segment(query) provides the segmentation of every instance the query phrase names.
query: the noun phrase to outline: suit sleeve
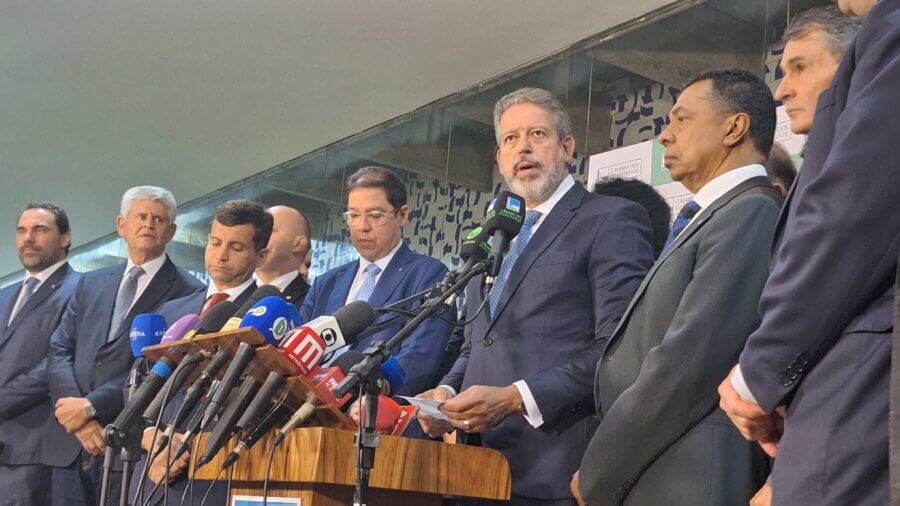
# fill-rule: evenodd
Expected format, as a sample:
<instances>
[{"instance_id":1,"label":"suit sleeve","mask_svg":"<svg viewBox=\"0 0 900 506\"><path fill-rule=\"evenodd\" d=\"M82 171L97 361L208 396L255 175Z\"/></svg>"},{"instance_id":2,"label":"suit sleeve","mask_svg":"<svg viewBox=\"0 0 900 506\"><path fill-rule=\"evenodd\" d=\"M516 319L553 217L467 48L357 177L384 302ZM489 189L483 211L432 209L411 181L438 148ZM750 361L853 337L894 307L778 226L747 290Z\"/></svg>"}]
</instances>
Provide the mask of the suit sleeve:
<instances>
[{"instance_id":1,"label":"suit sleeve","mask_svg":"<svg viewBox=\"0 0 900 506\"><path fill-rule=\"evenodd\" d=\"M302 305L299 311L301 323L305 323L311 320L315 306L317 297L321 289L321 282L324 276L324 275L316 278L305 297Z\"/></svg>"},{"instance_id":2,"label":"suit sleeve","mask_svg":"<svg viewBox=\"0 0 900 506\"><path fill-rule=\"evenodd\" d=\"M440 385L446 385L450 386L458 393L461 389L471 349L472 329L472 325L467 325L463 327L462 338L463 339L458 355L447 374L437 382ZM479 276L471 280L467 288L467 304L466 319L474 318L475 314L472 312L480 309L471 305L477 300L474 294L480 289L482 277Z\"/></svg>"},{"instance_id":3,"label":"suit sleeve","mask_svg":"<svg viewBox=\"0 0 900 506\"><path fill-rule=\"evenodd\" d=\"M583 458L579 478L582 496L591 504L616 504L623 499L629 487L658 456L713 410L718 402L717 386L737 358L748 336L758 323L756 307L768 270L768 252L780 207L769 197L757 195L733 203L702 231L692 278L681 299L672 321L660 344L649 350L642 364L636 381L608 406Z\"/></svg>"},{"instance_id":4,"label":"suit sleeve","mask_svg":"<svg viewBox=\"0 0 900 506\"><path fill-rule=\"evenodd\" d=\"M587 273L591 281L594 312L594 346L590 353L586 353L567 364L538 372L524 378L536 402L544 421L541 430L551 432L575 418L579 418L593 411L593 377L598 360L624 311L653 262L651 230L647 213L637 204L629 202L615 212L609 215L595 231Z\"/></svg>"},{"instance_id":5,"label":"suit sleeve","mask_svg":"<svg viewBox=\"0 0 900 506\"><path fill-rule=\"evenodd\" d=\"M51 399L54 404L61 398L68 397L82 397L83 393L77 382L74 369L74 364L76 332L80 301L82 295L83 277L79 283L63 314L60 324L51 336L50 349L47 361L47 378Z\"/></svg>"},{"instance_id":6,"label":"suit sleeve","mask_svg":"<svg viewBox=\"0 0 900 506\"><path fill-rule=\"evenodd\" d=\"M402 395L415 395L434 386L438 369L451 332L451 326L447 321L455 322L456 316L455 311L451 310L440 314L443 319L434 317L426 319L402 344L395 357L406 373L406 384L398 393ZM447 272L447 268L436 262L429 262L431 265L424 269L421 277L413 288L414 293L433 287L441 281ZM415 305L413 311L419 306Z\"/></svg>"},{"instance_id":7,"label":"suit sleeve","mask_svg":"<svg viewBox=\"0 0 900 506\"><path fill-rule=\"evenodd\" d=\"M857 63L845 110L837 117L831 149L820 170L805 186L796 190L794 207L788 218L773 264L771 273L760 300L761 326L750 338L740 360L743 377L758 402L769 413L786 402L804 371L809 371L831 348L854 317L889 290L897 260L900 189L897 166L900 155L900 143L891 139L900 129L898 84L900 80L900 31L896 30L874 42ZM796 376L791 380L784 380L792 371Z\"/></svg>"},{"instance_id":8,"label":"suit sleeve","mask_svg":"<svg viewBox=\"0 0 900 506\"><path fill-rule=\"evenodd\" d=\"M44 359L31 368L0 387L0 419L8 419L46 401L49 391L46 375L47 371L47 359Z\"/></svg>"}]
</instances>

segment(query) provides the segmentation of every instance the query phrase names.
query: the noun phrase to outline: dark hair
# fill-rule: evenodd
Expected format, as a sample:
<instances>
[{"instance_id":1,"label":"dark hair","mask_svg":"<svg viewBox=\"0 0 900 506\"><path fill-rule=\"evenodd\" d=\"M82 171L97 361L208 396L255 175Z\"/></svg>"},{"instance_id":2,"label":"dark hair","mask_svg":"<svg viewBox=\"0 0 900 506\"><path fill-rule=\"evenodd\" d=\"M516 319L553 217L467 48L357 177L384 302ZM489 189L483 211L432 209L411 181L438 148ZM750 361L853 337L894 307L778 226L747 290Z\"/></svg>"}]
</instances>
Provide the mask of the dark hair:
<instances>
[{"instance_id":1,"label":"dark hair","mask_svg":"<svg viewBox=\"0 0 900 506\"><path fill-rule=\"evenodd\" d=\"M644 208L650 219L654 257L657 258L661 252L668 237L671 218L671 208L661 195L650 185L639 180L615 178L599 180L592 191L597 194L615 196L630 200L639 204Z\"/></svg>"},{"instance_id":2,"label":"dark hair","mask_svg":"<svg viewBox=\"0 0 900 506\"><path fill-rule=\"evenodd\" d=\"M256 251L260 251L267 246L273 229L273 216L267 212L262 204L243 199L237 199L228 201L219 206L214 213L213 219L223 225L229 227L248 224L254 225L254 233L253 240Z\"/></svg>"},{"instance_id":3,"label":"dark hair","mask_svg":"<svg viewBox=\"0 0 900 506\"><path fill-rule=\"evenodd\" d=\"M805 10L793 18L783 34L782 40L786 43L791 40L805 37L815 30L821 30L824 35L824 40L830 52L839 60L862 24L863 19L843 14L834 4Z\"/></svg>"},{"instance_id":4,"label":"dark hair","mask_svg":"<svg viewBox=\"0 0 900 506\"><path fill-rule=\"evenodd\" d=\"M384 191L390 204L393 206L396 212L407 203L407 192L405 183L392 171L385 168L374 166L370 166L359 169L348 178L346 185L348 194L352 191L358 188L379 188Z\"/></svg>"},{"instance_id":5,"label":"dark hair","mask_svg":"<svg viewBox=\"0 0 900 506\"><path fill-rule=\"evenodd\" d=\"M702 72L691 77L684 88L701 81L708 80L712 81L712 90L710 98L717 103L717 109L723 112L734 113L745 113L750 117L749 136L759 152L768 155L774 141L775 119L775 106L771 91L764 81L759 77L750 72L741 69L727 68Z\"/></svg>"},{"instance_id":6,"label":"dark hair","mask_svg":"<svg viewBox=\"0 0 900 506\"><path fill-rule=\"evenodd\" d=\"M791 187L797 174L794 164L787 151L779 143L774 143L771 150L768 158L765 164L766 171L769 178L772 183L780 183L787 191Z\"/></svg>"},{"instance_id":7,"label":"dark hair","mask_svg":"<svg viewBox=\"0 0 900 506\"><path fill-rule=\"evenodd\" d=\"M33 209L39 209L48 211L53 214L55 223L61 236L70 232L70 224L66 211L54 203L47 201L35 201L27 204L22 212ZM68 245L65 249L66 253L70 250Z\"/></svg>"}]
</instances>

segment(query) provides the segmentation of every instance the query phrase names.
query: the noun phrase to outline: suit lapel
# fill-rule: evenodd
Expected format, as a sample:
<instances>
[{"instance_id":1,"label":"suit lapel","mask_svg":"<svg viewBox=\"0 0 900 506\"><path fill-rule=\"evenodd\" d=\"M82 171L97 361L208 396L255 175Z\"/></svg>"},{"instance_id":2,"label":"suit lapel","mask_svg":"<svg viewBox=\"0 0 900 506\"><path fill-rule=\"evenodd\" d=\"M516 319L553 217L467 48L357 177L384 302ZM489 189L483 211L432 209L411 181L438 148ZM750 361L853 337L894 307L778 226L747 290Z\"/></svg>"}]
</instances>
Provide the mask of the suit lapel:
<instances>
[{"instance_id":1,"label":"suit lapel","mask_svg":"<svg viewBox=\"0 0 900 506\"><path fill-rule=\"evenodd\" d=\"M9 295L4 303L0 313L0 326L3 330L0 332L0 336L5 336L9 330L7 327L11 313L23 285L23 281L20 281L8 290Z\"/></svg>"},{"instance_id":2,"label":"suit lapel","mask_svg":"<svg viewBox=\"0 0 900 506\"><path fill-rule=\"evenodd\" d=\"M118 329L116 337L113 341L118 341L123 335L130 333L130 326L125 322L130 322L138 314L151 312L158 308L161 302L168 293L172 290L177 274L176 269L173 262L167 257L163 265L131 308L124 318L122 326Z\"/></svg>"},{"instance_id":3,"label":"suit lapel","mask_svg":"<svg viewBox=\"0 0 900 506\"><path fill-rule=\"evenodd\" d=\"M503 290L499 303L489 325L488 330L492 327L521 282L535 261L553 242L575 215L587 191L579 184L575 184L560 200L541 224L515 263Z\"/></svg>"},{"instance_id":4,"label":"suit lapel","mask_svg":"<svg viewBox=\"0 0 900 506\"><path fill-rule=\"evenodd\" d=\"M235 298L233 302L239 307L242 307L249 298L255 291L257 288L257 283L254 281L242 292ZM204 293L204 301L205 303L205 292L201 292Z\"/></svg>"},{"instance_id":5,"label":"suit lapel","mask_svg":"<svg viewBox=\"0 0 900 506\"><path fill-rule=\"evenodd\" d=\"M69 271L69 264L64 264L45 281L32 296L26 304L18 312L13 320L0 337L0 345L2 345L28 315L56 290ZM9 312L5 315L8 319ZM19 291L17 289L16 297Z\"/></svg>"},{"instance_id":6,"label":"suit lapel","mask_svg":"<svg viewBox=\"0 0 900 506\"><path fill-rule=\"evenodd\" d=\"M374 308L384 307L391 296L396 290L409 270L409 266L415 257L404 242L400 247L385 269L378 281L368 301L369 305Z\"/></svg>"},{"instance_id":7,"label":"suit lapel","mask_svg":"<svg viewBox=\"0 0 900 506\"><path fill-rule=\"evenodd\" d=\"M332 313L339 308L345 305L351 286L353 282L359 266L359 262L355 261L346 265L337 273L334 282L334 287L331 292L326 308L326 314Z\"/></svg>"},{"instance_id":8,"label":"suit lapel","mask_svg":"<svg viewBox=\"0 0 900 506\"><path fill-rule=\"evenodd\" d=\"M701 211L695 220L682 231L669 249L662 253L645 277L625 310L617 328L610 341L615 340L620 330L624 328L632 311L643 295L658 270L672 254L691 239L709 220L716 212L742 193L752 188L759 187L772 187L766 177L753 177L743 182L718 199L709 206Z\"/></svg>"}]
</instances>

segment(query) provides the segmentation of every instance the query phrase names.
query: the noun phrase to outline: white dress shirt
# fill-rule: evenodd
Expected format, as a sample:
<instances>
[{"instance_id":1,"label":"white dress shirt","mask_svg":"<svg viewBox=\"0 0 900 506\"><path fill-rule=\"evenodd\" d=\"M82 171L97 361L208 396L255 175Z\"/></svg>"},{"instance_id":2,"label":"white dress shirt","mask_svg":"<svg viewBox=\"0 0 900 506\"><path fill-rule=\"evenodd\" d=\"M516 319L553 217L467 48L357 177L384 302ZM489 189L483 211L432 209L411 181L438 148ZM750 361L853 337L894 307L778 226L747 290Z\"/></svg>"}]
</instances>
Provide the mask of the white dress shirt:
<instances>
[{"instance_id":1,"label":"white dress shirt","mask_svg":"<svg viewBox=\"0 0 900 506\"><path fill-rule=\"evenodd\" d=\"M239 285L227 289L221 290L216 287L215 283L211 278L207 291L205 301L208 301L213 294L220 293L224 293L228 295L226 300L233 301L249 287L255 280L253 276L252 276Z\"/></svg>"},{"instance_id":2,"label":"white dress shirt","mask_svg":"<svg viewBox=\"0 0 900 506\"><path fill-rule=\"evenodd\" d=\"M31 278L35 278L39 281L35 286L31 296L42 286L45 281L67 262L67 259L63 259L39 272L34 274L27 271L23 279L23 288L24 286L24 282ZM11 313L9 323L16 316L21 309L20 305L25 290L20 289L18 296L13 307L13 311Z\"/></svg>"},{"instance_id":3,"label":"white dress shirt","mask_svg":"<svg viewBox=\"0 0 900 506\"><path fill-rule=\"evenodd\" d=\"M163 253L162 255L141 265L145 274L138 279L135 294L129 309L138 301L143 293L154 277L163 266L167 258L167 254ZM128 276L129 271L136 265L129 256L118 290L121 290Z\"/></svg>"},{"instance_id":4,"label":"white dress shirt","mask_svg":"<svg viewBox=\"0 0 900 506\"><path fill-rule=\"evenodd\" d=\"M283 292L299 275L299 271L292 271L282 275L268 283L263 283L260 281L261 284L267 284L276 288Z\"/></svg>"},{"instance_id":5,"label":"white dress shirt","mask_svg":"<svg viewBox=\"0 0 900 506\"><path fill-rule=\"evenodd\" d=\"M369 261L362 257L359 258L359 266L353 282L351 285L345 304L356 301L357 297L365 279L366 273L366 268L373 263L377 265L380 269L379 273L376 275L375 280L376 286L385 270L403 243L402 237L397 245L384 257L373 262Z\"/></svg>"}]
</instances>

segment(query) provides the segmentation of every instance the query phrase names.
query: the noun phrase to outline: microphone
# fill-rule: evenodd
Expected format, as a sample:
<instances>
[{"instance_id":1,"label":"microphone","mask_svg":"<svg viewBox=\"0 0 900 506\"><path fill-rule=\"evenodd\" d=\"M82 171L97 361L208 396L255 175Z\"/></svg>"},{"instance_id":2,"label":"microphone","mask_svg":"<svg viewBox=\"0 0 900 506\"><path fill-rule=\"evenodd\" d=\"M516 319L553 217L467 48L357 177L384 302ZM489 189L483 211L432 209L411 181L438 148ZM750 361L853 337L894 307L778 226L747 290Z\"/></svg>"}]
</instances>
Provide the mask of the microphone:
<instances>
[{"instance_id":1,"label":"microphone","mask_svg":"<svg viewBox=\"0 0 900 506\"><path fill-rule=\"evenodd\" d=\"M182 402L182 406L179 411L175 419L170 422L170 427L176 427L180 425L189 414L193 411L194 407L200 400L204 392L214 379L216 374L228 363L230 356L227 349L221 349L209 360L197 379L188 389ZM149 423L156 423L156 417L148 420L145 413L145 420Z\"/></svg>"},{"instance_id":2,"label":"microphone","mask_svg":"<svg viewBox=\"0 0 900 506\"><path fill-rule=\"evenodd\" d=\"M492 261L487 276L496 277L499 273L504 254L510 242L519 232L523 224L525 215L525 205L522 197L507 191L502 191L490 202L485 218L484 228L487 235L493 238L491 249Z\"/></svg>"},{"instance_id":3,"label":"microphone","mask_svg":"<svg viewBox=\"0 0 900 506\"><path fill-rule=\"evenodd\" d=\"M470 231L462 242L460 247L459 256L465 262L459 273L465 273L472 269L476 264L482 261L487 260L491 252L491 246L488 235L483 227L479 226Z\"/></svg>"},{"instance_id":4,"label":"microphone","mask_svg":"<svg viewBox=\"0 0 900 506\"><path fill-rule=\"evenodd\" d=\"M143 352L143 348L156 345L160 343L166 332L167 324L164 317L157 313L142 313L133 318L129 336L131 348L133 356L137 359L145 358Z\"/></svg>"},{"instance_id":5,"label":"microphone","mask_svg":"<svg viewBox=\"0 0 900 506\"><path fill-rule=\"evenodd\" d=\"M238 393L233 401L225 411L206 442L203 454L197 463L195 469L199 468L209 462L234 432L236 423L241 415L250 403L259 388L259 382L252 376L248 375L242 383Z\"/></svg>"},{"instance_id":6,"label":"microphone","mask_svg":"<svg viewBox=\"0 0 900 506\"><path fill-rule=\"evenodd\" d=\"M266 344L277 345L286 334L300 323L299 313L294 305L287 302L279 296L269 296L262 299L253 306L240 321L239 328L253 327L265 338Z\"/></svg>"},{"instance_id":7,"label":"microphone","mask_svg":"<svg viewBox=\"0 0 900 506\"><path fill-rule=\"evenodd\" d=\"M201 351L183 358L174 371L166 381L162 388L158 391L153 399L143 412L142 418L150 424L155 424L164 405L168 403L192 375L194 371L208 355L208 353Z\"/></svg>"},{"instance_id":8,"label":"microphone","mask_svg":"<svg viewBox=\"0 0 900 506\"><path fill-rule=\"evenodd\" d=\"M225 459L222 466L222 470L229 468L235 462L248 450L273 429L274 427L288 418L288 412L278 407L274 407L263 419L245 438L240 440Z\"/></svg>"},{"instance_id":9,"label":"microphone","mask_svg":"<svg viewBox=\"0 0 900 506\"><path fill-rule=\"evenodd\" d=\"M237 309L237 305L232 301L225 300L212 307L203 318L194 332L186 335L184 339L189 340L198 335L202 335L211 333L218 332L230 317L234 314Z\"/></svg>"},{"instance_id":10,"label":"microphone","mask_svg":"<svg viewBox=\"0 0 900 506\"><path fill-rule=\"evenodd\" d=\"M235 426L237 430L243 432L249 429L253 424L257 422L270 405L274 394L284 386L286 382L285 377L275 371L271 371L259 391L247 407L242 416Z\"/></svg>"},{"instance_id":11,"label":"microphone","mask_svg":"<svg viewBox=\"0 0 900 506\"><path fill-rule=\"evenodd\" d=\"M203 417L200 427L200 432L205 431L209 424L219 413L223 404L232 390L239 380L244 371L255 356L255 348L246 343L241 342L232 360L222 378L220 385L211 398Z\"/></svg>"},{"instance_id":12,"label":"microphone","mask_svg":"<svg viewBox=\"0 0 900 506\"><path fill-rule=\"evenodd\" d=\"M349 344L356 344L358 334L373 322L375 317L372 307L364 301L355 301L340 308L331 316L321 316L310 321L304 325L311 329L323 339L326 345L325 356L321 361L326 364L332 357L335 351Z\"/></svg>"},{"instance_id":13,"label":"microphone","mask_svg":"<svg viewBox=\"0 0 900 506\"><path fill-rule=\"evenodd\" d=\"M379 397L376 419L376 432L380 433L384 433L395 436L400 436L405 430L415 415L416 409L414 406L401 406L394 400L381 394Z\"/></svg>"},{"instance_id":14,"label":"microphone","mask_svg":"<svg viewBox=\"0 0 900 506\"><path fill-rule=\"evenodd\" d=\"M275 287L271 285L261 285L253 292L241 307L237 309L231 318L221 327L221 331L233 330L240 327L241 320L251 308L253 308L261 299L271 296L276 296L281 297L282 293Z\"/></svg>"},{"instance_id":15,"label":"microphone","mask_svg":"<svg viewBox=\"0 0 900 506\"><path fill-rule=\"evenodd\" d=\"M312 329L307 326L301 326L294 329L287 334L282 341L279 347L279 351L293 363L300 374L307 375L312 371L316 369L324 356L326 345L324 339Z\"/></svg>"},{"instance_id":16,"label":"microphone","mask_svg":"<svg viewBox=\"0 0 900 506\"><path fill-rule=\"evenodd\" d=\"M201 322L201 318L197 315L193 314L189 314L180 318L167 329L161 339L161 343L167 343L181 340L189 332L195 330Z\"/></svg>"},{"instance_id":17,"label":"microphone","mask_svg":"<svg viewBox=\"0 0 900 506\"><path fill-rule=\"evenodd\" d=\"M397 393L405 384L407 377L405 371L395 357L391 356L381 364L381 369L386 385L382 389L382 395L392 395Z\"/></svg>"}]
</instances>

